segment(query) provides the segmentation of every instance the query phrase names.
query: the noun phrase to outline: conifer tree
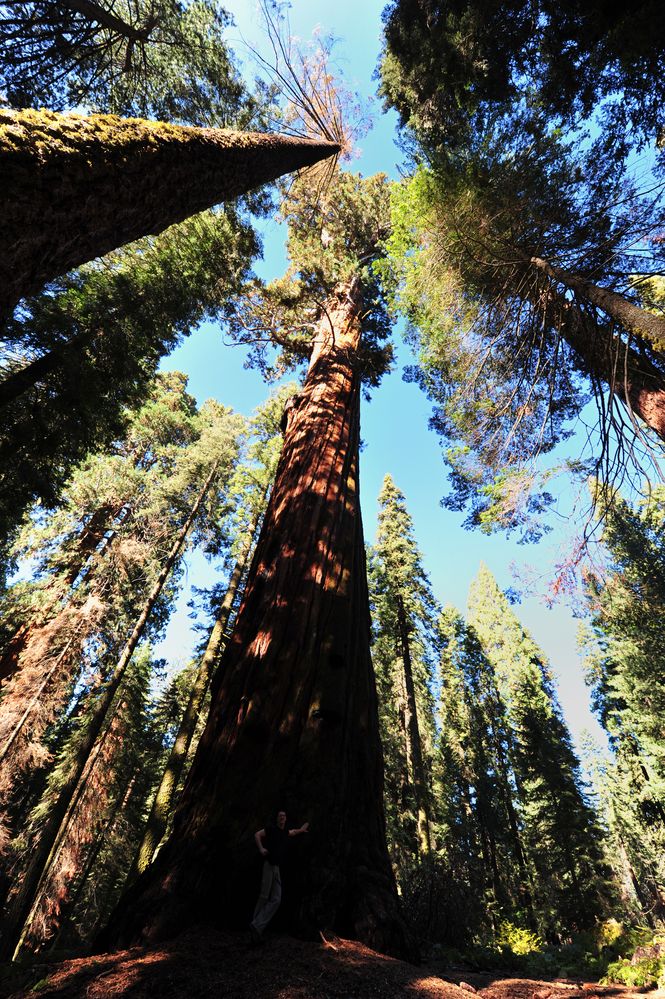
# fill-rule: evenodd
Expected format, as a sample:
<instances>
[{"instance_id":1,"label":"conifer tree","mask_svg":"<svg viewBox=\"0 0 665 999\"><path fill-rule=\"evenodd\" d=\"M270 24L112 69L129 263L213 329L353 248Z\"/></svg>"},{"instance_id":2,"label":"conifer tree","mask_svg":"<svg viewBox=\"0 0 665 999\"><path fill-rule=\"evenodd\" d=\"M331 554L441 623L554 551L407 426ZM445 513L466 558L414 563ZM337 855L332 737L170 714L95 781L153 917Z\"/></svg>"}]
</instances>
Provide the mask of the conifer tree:
<instances>
[{"instance_id":1,"label":"conifer tree","mask_svg":"<svg viewBox=\"0 0 665 999\"><path fill-rule=\"evenodd\" d=\"M22 937L21 946L32 951L42 949L62 927L76 917L78 924L77 937L85 939L98 921L108 914L122 885L137 833L136 811L143 803L155 779L158 762L162 753L162 740L150 711L150 687L155 678L156 667L148 645L144 645L133 657L95 767L78 801L76 821L72 822L55 859L43 879L40 903ZM52 809L57 807L60 790L67 777L67 762L76 756L96 706L92 698L61 748L38 804L33 810L21 838L25 842L38 842L40 828L48 824ZM94 870L94 885L85 883Z\"/></svg>"},{"instance_id":2,"label":"conifer tree","mask_svg":"<svg viewBox=\"0 0 665 999\"><path fill-rule=\"evenodd\" d=\"M599 413L590 448L563 467L617 481L639 469L639 478L660 459L665 432L664 311L652 294L652 278L663 269L658 235L663 223L663 185L660 177L637 179L629 150L658 140L660 112L643 78L658 74L662 46L648 30L648 4L623 22L596 12L561 10L548 2L498 4L481 0L455 5L398 0L386 11L386 48L382 70L384 95L398 109L417 160L429 168L416 173L397 211L409 236L396 254L401 260L405 310L419 355L414 374L435 403L434 425L445 441L452 491L447 501L453 509L469 509L469 522L484 529L520 527L529 538L543 529L537 520L551 500L552 467L546 456L574 433L574 418L593 397ZM630 54L617 45L616 29L632 40ZM598 138L588 142L587 116L594 115ZM583 107L579 130L565 133L560 124L573 122ZM592 51L584 52L584 41L594 38Z\"/></svg>"},{"instance_id":3,"label":"conifer tree","mask_svg":"<svg viewBox=\"0 0 665 999\"><path fill-rule=\"evenodd\" d=\"M494 114L507 106L514 105L526 94L536 94L540 110L555 127L576 125L602 110L602 147L606 154L623 157L629 149L660 140L663 127L663 27L650 0L633 4L630 9L555 3L550 0L496 2L492 0L464 0L453 5L436 0L392 0L384 13L386 44L382 73L384 91L399 112L402 120L436 147L454 147L464 143L470 120Z\"/></svg>"},{"instance_id":4,"label":"conifer tree","mask_svg":"<svg viewBox=\"0 0 665 999\"><path fill-rule=\"evenodd\" d=\"M663 553L665 522L662 505L663 489L657 486L649 499L633 510L622 498L614 498L610 509L603 511L603 542L610 554L605 580L589 574L587 578L587 595L596 650L588 665L588 680L592 688L595 709L612 742L630 747L649 776L654 799L663 803L661 821L665 823L665 679L654 665L660 661L663 638L663 608L665 604L665 559Z\"/></svg>"},{"instance_id":5,"label":"conifer tree","mask_svg":"<svg viewBox=\"0 0 665 999\"><path fill-rule=\"evenodd\" d=\"M445 608L439 624L443 649L440 663L441 679L439 759L436 771L445 865L449 868L447 881L454 910L444 909L448 921L444 931L453 944L465 943L479 932L496 932L502 917L521 925L534 925L532 871L526 852L514 764L515 741L492 666L472 625L467 625L455 608ZM460 883L456 883L457 864L461 874Z\"/></svg>"},{"instance_id":6,"label":"conifer tree","mask_svg":"<svg viewBox=\"0 0 665 999\"><path fill-rule=\"evenodd\" d=\"M246 94L223 35L232 19L217 3L200 0L184 5L174 0L136 0L120 3L115 0L66 0L57 4L42 0L6 0L0 7L0 79L11 107L47 107L53 110L85 106L101 111L197 125L239 125L256 110L256 103Z\"/></svg>"},{"instance_id":7,"label":"conifer tree","mask_svg":"<svg viewBox=\"0 0 665 999\"><path fill-rule=\"evenodd\" d=\"M453 163L418 172L395 198L392 255L399 275L401 307L409 320L418 362L412 373L435 403L434 425L446 444L453 491L447 503L454 509L469 507L469 521L484 528L528 525L549 501L547 456L572 434L573 419L593 396L598 401L598 435L588 460L616 479L636 465L646 467L660 452L665 434L665 407L662 316L646 279L660 268L660 248L645 240L643 253L632 254L633 231L659 231L663 210L648 197L641 198L629 179L606 177L598 164L578 165L566 146L546 131L542 122L518 115L507 124L475 138L471 154L461 154ZM598 303L604 265L610 271L605 282L606 309ZM567 262L556 274L543 259ZM612 433L621 441L618 449L609 444ZM634 326L631 309L638 313L639 330Z\"/></svg>"},{"instance_id":8,"label":"conifer tree","mask_svg":"<svg viewBox=\"0 0 665 999\"><path fill-rule=\"evenodd\" d=\"M434 847L431 780L430 776L434 739L433 671L436 652L436 604L414 536L413 526L403 495L387 474L378 498L379 513L376 543L369 552L370 603L373 620L373 658L379 693L379 707L386 774L386 802L390 843L400 877L406 877L414 862L428 857Z\"/></svg>"},{"instance_id":9,"label":"conifer tree","mask_svg":"<svg viewBox=\"0 0 665 999\"><path fill-rule=\"evenodd\" d=\"M61 281L50 293L32 298L6 328L5 346L14 359L3 364L5 377L0 386L0 411L3 416L0 449L4 473L0 490L0 534L7 537L28 505L37 500L51 508L76 463L90 451L108 446L123 434L126 409L142 403L161 357L176 345L200 320L224 314L225 299L239 292L258 247L253 230L237 211L228 208L224 212L206 213L107 257L102 264L87 267Z\"/></svg>"},{"instance_id":10,"label":"conifer tree","mask_svg":"<svg viewBox=\"0 0 665 999\"><path fill-rule=\"evenodd\" d=\"M603 540L609 556L605 579L591 573L587 575L587 602L592 617L585 638L587 681L592 689L592 705L609 737L614 759L610 767L614 779L606 781L605 801L610 826L620 843L633 877L634 886L647 917L661 918L665 901L665 872L661 861L665 840L665 761L663 721L665 690L661 673L655 666L661 659L663 604L665 600L665 577L662 548L664 521L662 510L662 488L656 488L649 500L634 510L618 496L604 513Z\"/></svg>"},{"instance_id":11,"label":"conifer tree","mask_svg":"<svg viewBox=\"0 0 665 999\"><path fill-rule=\"evenodd\" d=\"M284 208L290 224L291 276L255 294L243 317L247 340L270 335L284 347L284 361L310 354L305 386L288 414L281 460L234 631L223 657L208 722L189 775L171 838L113 916L103 945L174 931L208 913L231 924L243 923L252 893L253 832L264 823L263 816L287 797L287 808L310 819L309 850L294 901L300 927L310 933L327 924L383 949L404 952L407 948L386 847L382 802L381 757L369 641L368 601L357 483L360 382L376 383L387 361L379 346L389 327L372 263L380 254L387 223L387 184L382 176L363 179L340 172L331 179L315 203L305 185L295 185Z\"/></svg>"},{"instance_id":12,"label":"conifer tree","mask_svg":"<svg viewBox=\"0 0 665 999\"><path fill-rule=\"evenodd\" d=\"M469 594L469 619L494 670L498 690L506 706L507 720L514 737L514 769L519 795L527 854L534 869L534 903L548 933L590 925L606 907L611 891L607 883L608 872L604 866L601 833L593 811L585 798L579 764L557 702L549 666L542 652L522 626L487 568L482 566Z\"/></svg>"},{"instance_id":13,"label":"conifer tree","mask_svg":"<svg viewBox=\"0 0 665 999\"><path fill-rule=\"evenodd\" d=\"M148 867L164 836L193 740L206 694L228 637L228 626L246 577L250 559L273 481L281 445L280 427L285 405L295 392L295 385L288 385L272 396L249 423L250 442L245 461L237 466L229 486L233 507L231 516L234 538L229 553L235 560L226 586L213 601L215 619L207 639L171 751L154 798L138 851L129 877L130 881Z\"/></svg>"},{"instance_id":14,"label":"conifer tree","mask_svg":"<svg viewBox=\"0 0 665 999\"><path fill-rule=\"evenodd\" d=\"M77 681L93 685L99 677L98 663L106 653L120 652L136 603L157 572L170 518L178 515L173 506L173 483L184 450L197 441L201 434L193 399L187 394L185 376L175 373L160 376L144 405L129 417L128 436L116 443L112 454L90 458L75 471L58 511L29 522L13 549L13 558L34 561L33 578L18 581L3 595L0 614L2 641L0 672L4 679L0 733L0 782L4 806L9 808L19 779L47 755L41 738L68 702ZM238 421L229 421L231 439L238 433Z\"/></svg>"},{"instance_id":15,"label":"conifer tree","mask_svg":"<svg viewBox=\"0 0 665 999\"><path fill-rule=\"evenodd\" d=\"M198 427L189 447L171 442L166 446L171 458L167 474L162 477L161 490L143 496L154 532L140 552L141 587L133 584L130 603L125 606L115 642L98 650L101 683L93 693L94 709L83 726L75 755L68 759L55 802L49 810L48 822L40 829L25 872L17 872L3 939L5 948L12 948L29 912L39 900L39 892L71 828L78 825L78 803L86 791L112 725L117 698L122 696L124 676L151 616L163 598L165 585L178 565L189 536L202 516L209 517L214 525L220 518L220 507L237 453L237 434L243 423L218 404L208 403L197 419ZM78 675L70 670L56 690L60 697L65 696ZM153 465L156 455L149 451L146 456L149 466ZM112 604L106 612L112 619L115 609ZM210 531L206 530L202 536L208 544ZM25 685L25 677L22 671L19 675ZM8 768L2 774L13 774Z\"/></svg>"},{"instance_id":16,"label":"conifer tree","mask_svg":"<svg viewBox=\"0 0 665 999\"><path fill-rule=\"evenodd\" d=\"M589 774L600 814L607 831L607 851L621 895L622 910L636 923L646 922L651 928L657 928L665 915L665 837L662 823L658 819L648 783L638 757L616 739L613 739L613 755L608 757L607 748L587 743L583 757L584 768Z\"/></svg>"}]
</instances>

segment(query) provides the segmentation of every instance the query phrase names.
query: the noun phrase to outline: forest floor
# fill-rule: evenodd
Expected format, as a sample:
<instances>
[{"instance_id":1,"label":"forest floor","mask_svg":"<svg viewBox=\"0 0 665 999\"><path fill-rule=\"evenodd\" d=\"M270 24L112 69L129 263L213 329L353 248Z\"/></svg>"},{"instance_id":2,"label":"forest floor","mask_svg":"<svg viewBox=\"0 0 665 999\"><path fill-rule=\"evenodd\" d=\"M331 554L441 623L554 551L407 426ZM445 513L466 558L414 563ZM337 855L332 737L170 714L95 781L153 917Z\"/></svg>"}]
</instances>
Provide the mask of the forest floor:
<instances>
[{"instance_id":1,"label":"forest floor","mask_svg":"<svg viewBox=\"0 0 665 999\"><path fill-rule=\"evenodd\" d=\"M422 999L469 999L474 992L482 999L633 999L646 993L617 986L599 986L595 984L559 980L550 982L511 978L503 971L494 974L457 971L435 964L416 966L381 955L358 943L333 937L326 943L305 942L284 936L269 936L264 944L254 948L244 936L205 929L188 933L151 949L141 948L47 964L34 964L31 968L5 967L5 976L0 975L0 996L15 999L111 999L118 996L134 999L334 999L396 999L406 995Z\"/></svg>"}]
</instances>

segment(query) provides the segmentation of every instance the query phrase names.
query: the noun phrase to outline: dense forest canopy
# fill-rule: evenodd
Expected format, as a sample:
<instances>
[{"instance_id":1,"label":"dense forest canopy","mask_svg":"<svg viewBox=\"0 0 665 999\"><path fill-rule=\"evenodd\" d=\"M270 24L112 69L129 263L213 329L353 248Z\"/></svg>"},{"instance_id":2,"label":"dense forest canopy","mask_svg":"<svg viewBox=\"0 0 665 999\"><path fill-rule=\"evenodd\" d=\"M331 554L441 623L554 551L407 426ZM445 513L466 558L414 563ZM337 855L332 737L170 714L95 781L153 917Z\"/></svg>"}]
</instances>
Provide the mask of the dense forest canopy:
<instances>
[{"instance_id":1,"label":"dense forest canopy","mask_svg":"<svg viewBox=\"0 0 665 999\"><path fill-rule=\"evenodd\" d=\"M7 273L0 338L0 857L0 952L10 962L57 950L112 949L166 938L204 923L262 941L261 905L268 899L274 927L314 941L332 931L409 960L425 952L530 971L628 978L623 956L662 930L665 916L665 706L662 686L663 490L658 484L665 431L665 346L662 17L650 1L621 13L601 4L474 0L394 0L384 12L379 94L399 114L401 171L361 172L348 162L365 112L333 70L331 40L300 50L279 7L263 5L268 40L252 81L227 43L234 15L211 0L5 1L0 4L0 150L14 194L0 265ZM444 504L471 529L517 531L521 540L536 541L551 528L557 474L593 498L584 530L598 539L594 558L582 564L577 607L586 684L606 747L575 739L557 693L558 645L543 648L510 591L484 561L453 607L431 570L435 537L421 534L411 484L418 443L381 470L376 537L365 539L359 486L364 408L380 396L408 351L405 378L430 400L452 487ZM197 399L200 374L164 369L163 359L201 332L222 332L221 364L233 348L272 390L250 417L232 411L215 382L213 399ZM175 663L162 639L182 606L191 573L198 638L188 662ZM285 267L257 266L271 215L285 240ZM665 980L665 960L656 947L637 965L642 984ZM426 468L426 495L437 502L444 485L436 468ZM463 578L469 558L445 557L445 575Z\"/></svg>"},{"instance_id":2,"label":"dense forest canopy","mask_svg":"<svg viewBox=\"0 0 665 999\"><path fill-rule=\"evenodd\" d=\"M396 257L402 285L401 301L420 359L413 373L435 402L434 425L444 440L451 476L453 509L469 509L469 522L486 527L524 527L527 538L552 494L547 489L553 465L542 459L570 436L587 401L595 399L597 426L586 454L557 448L581 474L600 473L604 482L638 488L644 475L656 475L662 449L662 267L663 185L658 166L661 125L657 116L662 49L646 31L653 9L646 3L624 19L599 11L548 5L437 4L395 3L386 12L386 46L382 63L382 94L399 111L412 159L427 165L406 187L396 204ZM635 154L649 146L652 176Z\"/></svg>"}]
</instances>

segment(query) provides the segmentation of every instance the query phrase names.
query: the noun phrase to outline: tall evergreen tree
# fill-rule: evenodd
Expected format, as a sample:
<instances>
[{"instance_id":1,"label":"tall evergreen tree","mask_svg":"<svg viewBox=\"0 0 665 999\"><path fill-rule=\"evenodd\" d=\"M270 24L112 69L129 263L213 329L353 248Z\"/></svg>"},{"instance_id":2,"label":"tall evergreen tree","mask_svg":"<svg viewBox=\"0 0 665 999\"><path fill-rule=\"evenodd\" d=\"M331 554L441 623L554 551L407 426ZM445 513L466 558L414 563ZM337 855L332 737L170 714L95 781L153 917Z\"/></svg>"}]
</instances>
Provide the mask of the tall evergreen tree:
<instances>
[{"instance_id":1,"label":"tall evergreen tree","mask_svg":"<svg viewBox=\"0 0 665 999\"><path fill-rule=\"evenodd\" d=\"M508 123L489 127L471 141L470 149L449 163L418 173L395 198L393 254L400 283L399 302L410 323L418 364L412 373L435 403L433 424L446 443L453 492L447 503L456 510L469 505L471 523L485 527L529 524L529 514L538 514L549 500L547 455L571 436L574 418L593 396L598 403L598 439L585 459L602 469L605 478L627 476L635 465L646 467L661 453L665 434L665 400L663 360L663 317L646 278L661 267L659 246L641 240L641 234L656 233L662 224L660 196L640 198L630 181L606 173L601 162L578 163L568 148L533 115L516 113ZM645 250L633 255L636 240Z\"/></svg>"},{"instance_id":2,"label":"tall evergreen tree","mask_svg":"<svg viewBox=\"0 0 665 999\"><path fill-rule=\"evenodd\" d=\"M588 679L592 687L595 709L611 740L632 745L635 754L649 773L655 800L663 803L661 820L665 823L665 683L661 671L653 667L661 659L665 579L663 489L657 486L649 499L635 510L619 497L604 514L602 539L609 553L608 578L601 580L590 573L586 579L592 631L596 639L596 653L589 661Z\"/></svg>"},{"instance_id":3,"label":"tall evergreen tree","mask_svg":"<svg viewBox=\"0 0 665 999\"><path fill-rule=\"evenodd\" d=\"M453 146L464 142L470 118L491 115L498 108L516 104L524 94L536 91L539 106L555 125L575 125L603 107L603 145L621 156L627 148L661 139L663 127L663 29L656 5L649 0L632 4L630 10L549 0L508 0L457 0L453 4L436 0L393 0L384 13L386 42L382 73L384 90L403 120L435 146Z\"/></svg>"},{"instance_id":4,"label":"tall evergreen tree","mask_svg":"<svg viewBox=\"0 0 665 999\"><path fill-rule=\"evenodd\" d=\"M214 620L196 671L186 706L181 718L180 725L154 798L130 876L130 881L148 867L165 834L209 686L228 638L228 627L246 578L250 560L273 481L281 447L281 425L285 403L295 393L295 385L288 385L272 396L257 412L249 425L251 440L245 460L236 470L228 487L234 503L231 517L234 535L229 554L235 559L226 586L213 598Z\"/></svg>"},{"instance_id":5,"label":"tall evergreen tree","mask_svg":"<svg viewBox=\"0 0 665 999\"><path fill-rule=\"evenodd\" d=\"M583 758L585 770L589 773L601 816L607 829L608 851L620 890L623 911L636 923L644 922L656 929L665 918L665 834L663 825L658 816L648 779L635 752L615 738L613 742L613 756L609 758L606 747L586 746Z\"/></svg>"},{"instance_id":6,"label":"tall evergreen tree","mask_svg":"<svg viewBox=\"0 0 665 999\"><path fill-rule=\"evenodd\" d=\"M196 419L198 425L189 447L170 441L166 447L171 459L158 489L140 494L152 529L137 552L140 573L126 595L121 618L115 621L116 639L106 647L93 644L90 632L84 638L85 646L96 652L101 679L94 693L94 711L83 727L75 757L69 760L55 804L31 854L27 871L21 875L16 871L16 885L5 927L4 942L7 948L16 940L27 914L69 827L75 821L78 799L84 793L103 744L98 738L105 728L107 732L129 663L152 615L162 599L165 585L178 565L189 535L204 514L216 523L237 452L237 436L243 422L216 403L206 405ZM48 691L50 717L67 696L77 678L74 659ZM38 703L26 681L28 677L22 669L17 676L24 699L30 702L19 723L23 732L30 711L34 712ZM17 766L5 758L2 774L7 794L15 786ZM12 746L14 762L19 759L23 768L29 764L25 748L22 757L18 756L21 745L14 730L7 746ZM114 618L119 609L110 600L99 615L104 625ZM158 452L149 450L144 456L150 468L159 458ZM49 718L41 716L42 732ZM93 461L93 472L87 483L95 482ZM94 593L95 575L91 573ZM125 541L132 541L131 531Z\"/></svg>"},{"instance_id":7,"label":"tall evergreen tree","mask_svg":"<svg viewBox=\"0 0 665 999\"><path fill-rule=\"evenodd\" d=\"M61 928L74 917L78 918L78 936L85 938L98 921L107 915L121 888L137 835L137 811L144 802L154 780L162 749L161 733L157 731L150 707L150 685L154 683L156 667L146 644L136 652L130 664L109 726L93 769L78 800L76 814L42 880L40 895L22 934L21 947L30 950L42 950ZM67 780L68 762L79 753L81 741L97 707L93 704L86 704L59 752L38 803L31 814L20 840L33 844L38 843L41 827L48 825L52 810L57 807L62 784ZM85 884L94 869L95 885ZM104 856L104 865L97 863L100 853Z\"/></svg>"},{"instance_id":8,"label":"tall evergreen tree","mask_svg":"<svg viewBox=\"0 0 665 999\"><path fill-rule=\"evenodd\" d=\"M579 762L573 750L570 737L557 702L549 667L542 652L522 626L487 568L482 566L469 594L469 619L495 672L497 687L506 706L507 719L514 737L514 765L523 821L526 849L535 871L535 903L548 933L567 931L579 926L589 926L605 909L609 895L599 826L593 811L585 798Z\"/></svg>"},{"instance_id":9,"label":"tall evergreen tree","mask_svg":"<svg viewBox=\"0 0 665 999\"><path fill-rule=\"evenodd\" d=\"M6 0L0 7L0 79L11 107L47 107L55 111L84 105L96 110L188 124L245 127L257 104L246 94L224 37L232 19L217 3L199 0L184 5L176 0L134 0L120 3L115 0L67 0L58 4L36 0Z\"/></svg>"},{"instance_id":10,"label":"tall evergreen tree","mask_svg":"<svg viewBox=\"0 0 665 999\"><path fill-rule=\"evenodd\" d=\"M665 433L663 381L664 314L650 292L650 276L663 270L658 234L663 224L663 183L658 177L636 180L629 149L656 140L660 130L658 104L643 86L645 78L656 79L662 56L657 36L648 32L651 4L641 4L625 21L604 11L554 7L548 0L502 4L472 0L451 5L398 0L386 12L386 49L382 68L384 95L398 108L416 159L429 163L430 173L416 175L399 209L412 231L401 249L404 302L419 354L416 376L435 402L434 424L446 442L453 494L447 500L453 509L469 508L469 522L484 528L521 526L528 537L541 529L536 520L552 498L548 486L554 471L545 457L572 434L579 410L594 396L599 420L583 462L577 454L566 467L618 481L659 461ZM592 143L579 116L595 115L598 137ZM582 125L563 134L562 123ZM617 42L632 39L626 50ZM593 39L593 52L583 49Z\"/></svg>"},{"instance_id":11,"label":"tall evergreen tree","mask_svg":"<svg viewBox=\"0 0 665 999\"><path fill-rule=\"evenodd\" d=\"M222 212L206 213L116 253L67 277L48 293L29 299L7 327L3 343L12 360L3 364L5 378L0 384L2 482L0 486L0 535L8 536L28 505L38 499L44 507L53 507L74 465L90 451L108 446L123 433L127 408L141 404L162 355L168 352L204 318L224 314L226 298L239 293L258 248L254 232L238 212L231 208Z\"/></svg>"},{"instance_id":12,"label":"tall evergreen tree","mask_svg":"<svg viewBox=\"0 0 665 999\"><path fill-rule=\"evenodd\" d=\"M632 509L622 498L615 498L604 516L603 540L609 556L605 579L589 573L587 577L587 602L592 617L586 639L587 681L591 687L593 707L609 737L614 756L612 770L615 779L608 784L606 803L611 827L619 838L635 878L636 890L646 913L661 919L665 902L665 873L661 862L665 833L665 733L663 727L665 691L662 674L655 666L661 660L663 603L665 599L665 577L662 546L664 523L660 486L638 509Z\"/></svg>"},{"instance_id":13,"label":"tall evergreen tree","mask_svg":"<svg viewBox=\"0 0 665 999\"><path fill-rule=\"evenodd\" d=\"M18 580L3 596L0 613L2 641L0 672L6 682L2 690L2 721L0 725L0 784L5 808L9 806L22 774L36 765L45 754L42 737L67 704L80 677L92 684L105 654L119 653L137 602L156 574L171 519L179 515L173 504L173 483L185 449L195 443L201 432L192 397L187 394L185 377L177 373L161 376L142 408L131 416L126 438L117 442L112 454L86 460L72 477L58 512L29 521L12 551L13 558L33 561L32 578ZM234 417L227 427L232 440L239 428Z\"/></svg>"},{"instance_id":14,"label":"tall evergreen tree","mask_svg":"<svg viewBox=\"0 0 665 999\"><path fill-rule=\"evenodd\" d=\"M294 900L299 925L309 933L329 925L384 949L404 952L406 945L386 846L382 802L381 756L371 660L367 588L358 494L359 405L361 378L375 383L386 363L379 346L388 324L371 262L379 255L387 224L387 184L382 176L363 179L339 172L314 203L306 186L295 185L284 208L290 224L291 276L256 294L244 315L246 333L255 343L258 330L269 331L285 348L284 360L310 354L308 374L302 392L288 414L282 456L233 635L224 655L213 693L211 713L188 779L171 839L112 919L105 944L175 930L209 912L231 924L243 923L252 897L253 833L279 801L310 819L309 849Z\"/></svg>"},{"instance_id":15,"label":"tall evergreen tree","mask_svg":"<svg viewBox=\"0 0 665 999\"><path fill-rule=\"evenodd\" d=\"M379 512L376 543L369 552L370 604L373 622L373 658L379 693L379 713L386 774L386 806L390 844L400 878L406 877L414 862L428 857L434 847L431 778L431 764L435 735L433 689L433 672L436 655L436 627L437 607L414 535L413 526L403 495L387 474L378 498Z\"/></svg>"},{"instance_id":16,"label":"tall evergreen tree","mask_svg":"<svg viewBox=\"0 0 665 999\"><path fill-rule=\"evenodd\" d=\"M522 925L534 925L532 870L526 851L515 769L515 736L508 721L506 707L499 692L494 668L484 651L474 627L466 624L455 608L446 608L439 623L442 641L439 757L436 769L444 863L449 868L450 898L444 908L443 935L454 945L466 943L476 935L496 931L502 918ZM456 872L458 864L461 876L458 884Z\"/></svg>"}]
</instances>

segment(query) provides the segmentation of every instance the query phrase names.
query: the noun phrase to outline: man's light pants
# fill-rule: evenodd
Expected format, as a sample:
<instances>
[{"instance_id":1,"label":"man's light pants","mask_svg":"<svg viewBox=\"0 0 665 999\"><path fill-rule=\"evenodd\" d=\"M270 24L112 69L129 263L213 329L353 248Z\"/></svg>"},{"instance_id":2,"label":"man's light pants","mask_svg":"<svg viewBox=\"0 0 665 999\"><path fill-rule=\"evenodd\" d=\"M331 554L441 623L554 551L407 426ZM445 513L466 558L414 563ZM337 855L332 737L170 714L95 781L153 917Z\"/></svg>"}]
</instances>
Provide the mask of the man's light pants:
<instances>
[{"instance_id":1,"label":"man's light pants","mask_svg":"<svg viewBox=\"0 0 665 999\"><path fill-rule=\"evenodd\" d=\"M264 861L260 893L256 905L251 926L261 935L279 907L281 900L281 878L279 866Z\"/></svg>"}]
</instances>

